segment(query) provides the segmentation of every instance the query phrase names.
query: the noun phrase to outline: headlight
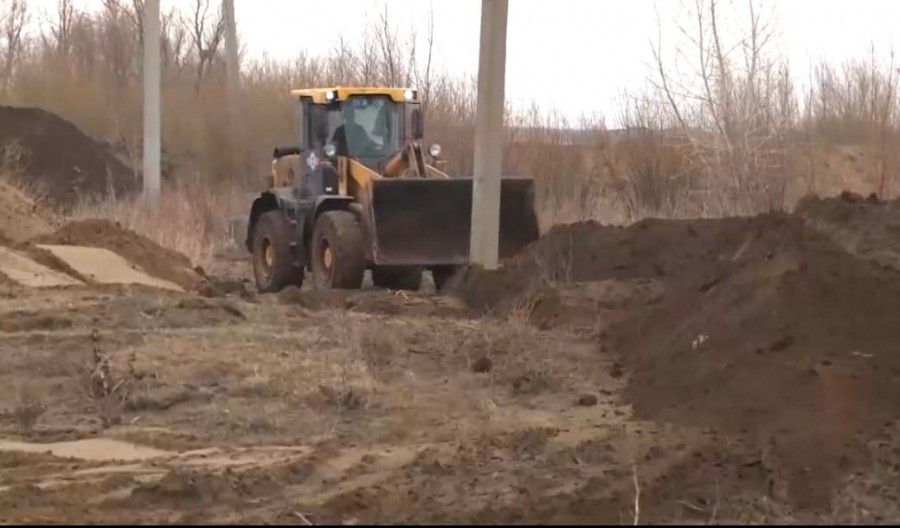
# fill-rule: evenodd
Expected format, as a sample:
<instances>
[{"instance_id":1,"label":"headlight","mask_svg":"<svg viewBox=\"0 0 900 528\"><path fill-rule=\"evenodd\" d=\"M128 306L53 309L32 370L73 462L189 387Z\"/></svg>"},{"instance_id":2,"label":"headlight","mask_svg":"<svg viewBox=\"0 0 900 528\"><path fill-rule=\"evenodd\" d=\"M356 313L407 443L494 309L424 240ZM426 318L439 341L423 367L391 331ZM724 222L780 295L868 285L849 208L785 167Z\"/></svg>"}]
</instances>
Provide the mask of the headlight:
<instances>
[{"instance_id":1,"label":"headlight","mask_svg":"<svg viewBox=\"0 0 900 528\"><path fill-rule=\"evenodd\" d=\"M335 92L333 91L327 91L326 94L326 100L328 101L332 101L335 97Z\"/></svg>"},{"instance_id":2,"label":"headlight","mask_svg":"<svg viewBox=\"0 0 900 528\"><path fill-rule=\"evenodd\" d=\"M429 153L432 157L437 158L440 156L442 150L440 145L436 143L433 143L429 148Z\"/></svg>"},{"instance_id":3,"label":"headlight","mask_svg":"<svg viewBox=\"0 0 900 528\"><path fill-rule=\"evenodd\" d=\"M404 93L405 100L410 101L413 99L414 94L412 90L407 89Z\"/></svg>"},{"instance_id":4,"label":"headlight","mask_svg":"<svg viewBox=\"0 0 900 528\"><path fill-rule=\"evenodd\" d=\"M326 144L323 148L323 151L326 156L330 158L334 157L336 154L336 149L335 145L328 143L330 144Z\"/></svg>"}]
</instances>

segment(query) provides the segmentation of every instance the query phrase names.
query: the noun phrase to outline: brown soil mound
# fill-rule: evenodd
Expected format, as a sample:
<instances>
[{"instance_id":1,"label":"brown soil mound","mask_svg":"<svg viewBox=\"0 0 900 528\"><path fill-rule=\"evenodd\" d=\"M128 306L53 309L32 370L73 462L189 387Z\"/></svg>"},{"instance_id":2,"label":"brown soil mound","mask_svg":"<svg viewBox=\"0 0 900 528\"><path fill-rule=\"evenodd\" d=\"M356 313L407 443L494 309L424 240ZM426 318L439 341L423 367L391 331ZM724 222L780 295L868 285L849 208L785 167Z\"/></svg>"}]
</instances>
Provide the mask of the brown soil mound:
<instances>
[{"instance_id":1,"label":"brown soil mound","mask_svg":"<svg viewBox=\"0 0 900 528\"><path fill-rule=\"evenodd\" d=\"M20 190L5 182L0 181L0 242L6 240L14 242L20 242L41 234L52 232L53 228L51 221L45 218L39 213L37 204Z\"/></svg>"},{"instance_id":2,"label":"brown soil mound","mask_svg":"<svg viewBox=\"0 0 900 528\"><path fill-rule=\"evenodd\" d=\"M827 506L835 481L861 460L862 439L877 436L884 425L900 418L900 357L895 346L900 333L900 273L854 256L796 216L772 214L751 218L681 221L647 220L623 229L584 223L554 229L492 279L485 273L470 273L464 293L487 306L498 306L527 290L536 278L575 281L652 277L665 284L665 297L609 329L603 337L603 347L618 352L630 377L626 395L639 417L690 425L736 434L761 446L760 459L773 481L783 482L786 495L799 507Z\"/></svg>"},{"instance_id":3,"label":"brown soil mound","mask_svg":"<svg viewBox=\"0 0 900 528\"><path fill-rule=\"evenodd\" d=\"M202 277L191 268L191 262L185 255L163 247L151 240L108 220L93 219L71 222L52 234L40 236L31 241L36 244L79 245L104 248L116 253L138 266L149 275L173 282L187 289L194 289L201 283Z\"/></svg>"},{"instance_id":4,"label":"brown soil mound","mask_svg":"<svg viewBox=\"0 0 900 528\"><path fill-rule=\"evenodd\" d=\"M473 268L466 271L458 289L470 305L484 311L495 310L502 312L520 296L545 291L547 283L591 282L611 279L622 280L652 278L669 284L700 285L709 278L711 272L728 264L717 260L717 252L736 252L745 242L744 237L753 236L751 232L745 233L748 220L740 217L710 220L667 220L647 219L627 227L605 226L593 221L554 227L516 258L504 264L502 271L491 272Z\"/></svg>"},{"instance_id":5,"label":"brown soil mound","mask_svg":"<svg viewBox=\"0 0 900 528\"><path fill-rule=\"evenodd\" d=\"M19 157L18 168L28 185L57 204L64 206L71 205L80 197L108 195L111 190L118 196L125 196L137 190L141 184L140 180L112 151L110 147L87 136L73 124L52 113L36 108L20 108L0 106L0 148L13 157Z\"/></svg>"},{"instance_id":6,"label":"brown soil mound","mask_svg":"<svg viewBox=\"0 0 900 528\"><path fill-rule=\"evenodd\" d=\"M796 204L795 213L804 218L807 222L826 233L846 250L860 257L900 270L900 201L883 201L872 195L866 198L852 193L845 192L841 196L832 198L806 197Z\"/></svg>"}]
</instances>

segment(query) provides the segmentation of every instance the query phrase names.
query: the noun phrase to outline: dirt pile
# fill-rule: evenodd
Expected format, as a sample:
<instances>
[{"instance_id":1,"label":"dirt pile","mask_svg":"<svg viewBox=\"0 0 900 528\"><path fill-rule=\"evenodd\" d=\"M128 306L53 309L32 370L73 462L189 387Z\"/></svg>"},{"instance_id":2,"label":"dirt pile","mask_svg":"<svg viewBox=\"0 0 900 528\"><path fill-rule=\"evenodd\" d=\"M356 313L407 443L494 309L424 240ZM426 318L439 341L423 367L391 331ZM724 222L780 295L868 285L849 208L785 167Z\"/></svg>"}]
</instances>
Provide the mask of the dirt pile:
<instances>
[{"instance_id":1,"label":"dirt pile","mask_svg":"<svg viewBox=\"0 0 900 528\"><path fill-rule=\"evenodd\" d=\"M172 282L186 289L196 289L202 281L202 277L192 269L192 263L185 255L163 247L147 238L123 227L117 223L106 220L91 219L72 222L63 226L54 233L36 237L30 242L37 244L77 245L104 248L114 252L136 265L149 275Z\"/></svg>"},{"instance_id":2,"label":"dirt pile","mask_svg":"<svg viewBox=\"0 0 900 528\"><path fill-rule=\"evenodd\" d=\"M801 216L810 224L826 233L846 250L862 258L900 270L900 200L884 201L871 194L865 198L857 194L846 192L837 197L825 198L809 196L799 201L795 209L795 214Z\"/></svg>"},{"instance_id":3,"label":"dirt pile","mask_svg":"<svg viewBox=\"0 0 900 528\"><path fill-rule=\"evenodd\" d=\"M796 505L814 507L828 504L834 483L863 456L861 439L878 435L883 425L900 418L894 402L900 397L900 356L896 351L897 321L900 316L900 275L848 254L824 235L792 217L765 216L748 221L740 248L716 248L705 261L694 262L698 281L673 285L663 303L612 330L606 345L619 352L631 376L626 394L638 414L648 418L698 426L750 436L764 443L770 471L785 485L784 492Z\"/></svg>"},{"instance_id":4,"label":"dirt pile","mask_svg":"<svg viewBox=\"0 0 900 528\"><path fill-rule=\"evenodd\" d=\"M140 180L113 152L110 147L87 136L73 124L52 113L36 108L20 108L0 106L0 150L7 168L17 170L28 186L57 205L66 206L73 204L79 197L106 195L112 190L116 196L126 196L138 189L141 184Z\"/></svg>"},{"instance_id":5,"label":"dirt pile","mask_svg":"<svg viewBox=\"0 0 900 528\"><path fill-rule=\"evenodd\" d=\"M675 285L689 288L692 284L699 286L720 268L724 270L728 264L719 254L733 253L746 243L748 220L740 217L710 220L669 220L647 219L627 227L605 226L593 221L554 227L515 259L505 263L501 271L491 272L474 268L465 271L458 290L470 305L483 311L495 310L503 312L522 295L540 295L549 293L547 285L610 280L653 279L666 283L669 288Z\"/></svg>"},{"instance_id":6,"label":"dirt pile","mask_svg":"<svg viewBox=\"0 0 900 528\"><path fill-rule=\"evenodd\" d=\"M883 426L900 418L895 402L900 398L900 355L896 348L900 310L900 274L849 253L823 233L794 215L772 214L751 218L680 221L647 220L623 229L587 223L555 228L499 274L470 273L466 293L470 301L496 307L528 291L536 278L572 282L649 277L663 283L666 294L602 334L601 347L619 354L630 380L625 394L639 417L707 428L730 437L737 436L760 448L760 458L778 492L802 508L828 505L835 482L864 458L862 440L879 435Z\"/></svg>"},{"instance_id":7,"label":"dirt pile","mask_svg":"<svg viewBox=\"0 0 900 528\"><path fill-rule=\"evenodd\" d=\"M53 228L52 222L40 213L38 204L19 189L4 181L0 181L0 241L5 239L14 242L20 242L41 234L52 232Z\"/></svg>"}]
</instances>

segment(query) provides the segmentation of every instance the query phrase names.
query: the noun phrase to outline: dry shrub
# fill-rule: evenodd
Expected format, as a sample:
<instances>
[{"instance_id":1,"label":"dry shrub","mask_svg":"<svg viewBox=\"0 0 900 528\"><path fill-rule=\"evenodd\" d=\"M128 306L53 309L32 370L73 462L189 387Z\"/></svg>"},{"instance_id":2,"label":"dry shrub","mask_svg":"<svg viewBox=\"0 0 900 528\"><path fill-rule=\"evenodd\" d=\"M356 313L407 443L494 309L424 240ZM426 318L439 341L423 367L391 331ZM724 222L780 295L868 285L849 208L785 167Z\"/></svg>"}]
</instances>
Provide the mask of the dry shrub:
<instances>
[{"instance_id":1,"label":"dry shrub","mask_svg":"<svg viewBox=\"0 0 900 528\"><path fill-rule=\"evenodd\" d=\"M609 148L605 160L616 196L626 218L633 220L648 216L669 217L690 214L685 208L689 191L697 186L690 162L690 150L679 137L668 127L660 109L654 107L645 101L635 100L625 109L623 121L629 125L627 129L618 133Z\"/></svg>"},{"instance_id":2,"label":"dry shrub","mask_svg":"<svg viewBox=\"0 0 900 528\"><path fill-rule=\"evenodd\" d=\"M27 383L16 384L15 401L15 406L12 411L12 415L15 419L21 431L27 433L31 431L37 423L41 416L46 412L47 408L43 398L38 390L34 385Z\"/></svg>"},{"instance_id":3,"label":"dry shrub","mask_svg":"<svg viewBox=\"0 0 900 528\"><path fill-rule=\"evenodd\" d=\"M99 218L111 220L156 242L162 246L179 252L189 257L192 262L208 268L217 249L228 242L227 218L237 200L236 193L227 187L219 189L200 183L188 184L169 184L163 186L159 205L155 208L147 207L140 198L121 200L109 198L83 201L75 206L70 214L71 219Z\"/></svg>"},{"instance_id":4,"label":"dry shrub","mask_svg":"<svg viewBox=\"0 0 900 528\"><path fill-rule=\"evenodd\" d=\"M567 118L557 112L542 112L538 106L534 105L524 112L507 112L508 132L506 154L506 173L531 177L535 180L537 205L543 217L542 225L545 229L562 219L576 221L597 217L603 213L600 198L603 188L603 167L592 158L591 152L605 150L607 137L603 120L581 123L582 127L591 129L596 133L589 135L576 133Z\"/></svg>"},{"instance_id":5,"label":"dry shrub","mask_svg":"<svg viewBox=\"0 0 900 528\"><path fill-rule=\"evenodd\" d=\"M104 429L120 424L133 389L136 383L140 378L134 367L135 357L133 353L129 356L127 364L124 368L113 364L113 356L108 352L102 350L99 334L96 329L92 333L91 339L93 343L92 352L90 359L84 370L84 385L83 389L91 405L98 416Z\"/></svg>"},{"instance_id":6,"label":"dry shrub","mask_svg":"<svg viewBox=\"0 0 900 528\"><path fill-rule=\"evenodd\" d=\"M373 353L370 348L374 342L380 347L380 338L372 331L368 321L360 321L343 310L335 310L325 314L323 329L325 335L332 336L337 340L337 347L328 352L328 359L322 378L318 382L319 395L340 413L368 408L378 385L376 374L380 365L379 356L380 352Z\"/></svg>"},{"instance_id":7,"label":"dry shrub","mask_svg":"<svg viewBox=\"0 0 900 528\"><path fill-rule=\"evenodd\" d=\"M837 67L822 62L815 68L812 87L806 98L805 111L801 124L807 143L842 153L856 163L855 177L862 180L881 196L895 196L900 174L900 159L894 146L899 138L898 127L900 123L900 75L892 49L887 58L879 58L874 49L866 60L850 60ZM811 171L816 171L815 159L810 159ZM812 179L821 175L813 173ZM814 153L812 147L806 152Z\"/></svg>"},{"instance_id":8,"label":"dry shrub","mask_svg":"<svg viewBox=\"0 0 900 528\"><path fill-rule=\"evenodd\" d=\"M371 321L359 321L354 329L355 339L358 344L359 351L375 378L382 378L392 366L396 365L398 355L404 351L404 347L397 335L396 331L382 320L375 320Z\"/></svg>"}]
</instances>

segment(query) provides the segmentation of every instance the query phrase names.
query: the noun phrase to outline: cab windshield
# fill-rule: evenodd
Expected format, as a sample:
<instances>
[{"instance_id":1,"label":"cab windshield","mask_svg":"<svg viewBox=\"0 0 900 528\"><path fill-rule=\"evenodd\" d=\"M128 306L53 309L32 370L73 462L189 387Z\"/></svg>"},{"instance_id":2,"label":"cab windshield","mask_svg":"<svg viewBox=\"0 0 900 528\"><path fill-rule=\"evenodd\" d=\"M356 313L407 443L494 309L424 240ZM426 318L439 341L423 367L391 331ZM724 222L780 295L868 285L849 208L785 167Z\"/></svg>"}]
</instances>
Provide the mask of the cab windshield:
<instances>
[{"instance_id":1,"label":"cab windshield","mask_svg":"<svg viewBox=\"0 0 900 528\"><path fill-rule=\"evenodd\" d=\"M332 106L328 111L329 133L331 141L342 154L358 158L378 159L388 157L400 147L402 116L400 107L387 96L379 95L366 95L362 96L351 96L341 104Z\"/></svg>"}]
</instances>

